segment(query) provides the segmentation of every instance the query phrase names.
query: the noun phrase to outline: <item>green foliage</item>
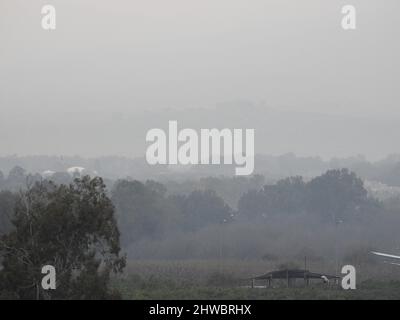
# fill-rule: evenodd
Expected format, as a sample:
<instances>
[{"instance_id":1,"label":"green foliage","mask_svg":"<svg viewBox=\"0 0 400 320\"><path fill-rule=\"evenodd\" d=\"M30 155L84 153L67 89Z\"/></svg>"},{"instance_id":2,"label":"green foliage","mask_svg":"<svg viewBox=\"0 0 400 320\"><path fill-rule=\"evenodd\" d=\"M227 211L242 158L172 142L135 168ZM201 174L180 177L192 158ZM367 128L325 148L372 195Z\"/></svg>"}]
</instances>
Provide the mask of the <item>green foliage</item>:
<instances>
[{"instance_id":1,"label":"green foliage","mask_svg":"<svg viewBox=\"0 0 400 320\"><path fill-rule=\"evenodd\" d=\"M122 180L117 182L113 189L112 196L113 203L115 204L118 217L118 222L123 234L123 244L128 245L134 242L146 238L159 239L166 234L164 233L178 230L189 231L198 230L212 224L222 224L232 221L233 211L215 192L210 190L200 191L194 191L187 195L172 196L166 197L166 190L163 185L152 181L143 182Z\"/></svg>"},{"instance_id":2,"label":"green foliage","mask_svg":"<svg viewBox=\"0 0 400 320\"><path fill-rule=\"evenodd\" d=\"M194 231L205 227L212 224L217 224L221 225L232 221L234 214L233 210L224 202L224 200L217 196L215 192L211 190L199 191L194 191L187 196L173 197L174 202L181 211L183 219L183 225L186 230Z\"/></svg>"},{"instance_id":3,"label":"green foliage","mask_svg":"<svg viewBox=\"0 0 400 320\"><path fill-rule=\"evenodd\" d=\"M354 174L346 169L341 170L332 170L328 171L324 174L313 179L306 184L301 177L293 177L282 180L273 185L266 185L262 190L256 191L251 191L243 195L239 202L239 211L242 217L253 218L268 217L273 215L309 213L326 221L337 224L343 221L355 219L359 216L365 216L368 214L377 212L382 209L381 204L367 196L367 192L363 185L363 181Z\"/></svg>"},{"instance_id":4,"label":"green foliage","mask_svg":"<svg viewBox=\"0 0 400 320\"><path fill-rule=\"evenodd\" d=\"M11 230L12 226L11 219L14 213L14 208L16 200L16 195L8 191L3 191L1 192L0 193L0 236L3 235Z\"/></svg>"},{"instance_id":5,"label":"green foliage","mask_svg":"<svg viewBox=\"0 0 400 320\"><path fill-rule=\"evenodd\" d=\"M120 227L123 233L123 242L125 246L144 237L157 238L163 235L166 228L172 224L176 210L173 210L165 198L165 189L161 184L151 181L144 183L137 181L120 180L115 185L112 194L112 199L117 211L118 221Z\"/></svg>"},{"instance_id":6,"label":"green foliage","mask_svg":"<svg viewBox=\"0 0 400 320\"><path fill-rule=\"evenodd\" d=\"M310 204L310 209L312 212L323 213L327 219L337 224L340 220L347 220L350 215L359 215L368 205L373 203L368 203L367 192L363 186L363 182L354 173L350 173L346 168L341 170L331 170L321 176L315 178L308 184Z\"/></svg>"},{"instance_id":7,"label":"green foliage","mask_svg":"<svg viewBox=\"0 0 400 320\"><path fill-rule=\"evenodd\" d=\"M200 300L204 299L219 300L325 300L379 300L383 299L396 300L400 298L400 281L386 281L368 280L358 284L357 290L343 290L339 287L328 287L323 284L313 284L309 287L305 287L301 286L288 288L283 285L270 288L254 288L242 287L233 282L219 286L196 284L158 278L152 278L151 280L143 279L132 276L128 276L122 280L115 281L114 285L122 294L122 299L149 300L168 300L175 299L180 300L191 299Z\"/></svg>"},{"instance_id":8,"label":"green foliage","mask_svg":"<svg viewBox=\"0 0 400 320\"><path fill-rule=\"evenodd\" d=\"M0 272L0 291L9 295L13 295L23 299L104 299L111 296L107 285L111 273L120 273L125 265L125 258L120 256L119 232L114 216L114 208L106 193L105 186L101 178L93 178L85 177L81 179L76 179L73 184L57 186L51 183L37 183L25 192L20 194L17 200L13 222L14 230L1 238L0 248L3 259L3 268ZM41 268L45 265L51 265L55 267L57 272L57 289L53 291L44 291L41 287Z\"/></svg>"}]
</instances>

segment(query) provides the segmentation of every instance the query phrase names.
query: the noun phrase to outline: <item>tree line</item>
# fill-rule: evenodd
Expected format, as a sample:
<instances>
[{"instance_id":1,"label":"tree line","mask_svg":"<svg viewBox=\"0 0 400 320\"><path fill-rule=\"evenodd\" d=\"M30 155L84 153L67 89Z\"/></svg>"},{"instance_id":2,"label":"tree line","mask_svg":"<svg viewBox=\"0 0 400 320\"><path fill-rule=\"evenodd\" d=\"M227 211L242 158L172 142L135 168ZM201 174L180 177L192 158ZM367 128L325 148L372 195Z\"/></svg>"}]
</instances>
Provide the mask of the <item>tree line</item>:
<instances>
[{"instance_id":1,"label":"tree line","mask_svg":"<svg viewBox=\"0 0 400 320\"><path fill-rule=\"evenodd\" d=\"M40 298L76 298L80 299L97 298L119 298L118 294L109 287L110 276L123 272L126 258L121 248L126 248L135 243L147 239L162 239L169 234L178 232L193 233L208 227L241 223L268 224L271 217L307 215L324 224L337 224L344 221L348 223L378 215L385 210L383 204L368 196L361 179L347 169L329 171L306 182L302 177L291 177L244 192L240 197L237 208L230 206L216 191L208 189L194 190L184 193L170 193L164 184L151 180L143 182L131 179L117 180L108 191L102 178L79 177L69 184L57 184L52 181L41 179L18 191L0 191L0 296L29 299ZM58 289L53 292L43 291L40 287L41 267L47 264L54 265L58 271Z\"/></svg>"}]
</instances>

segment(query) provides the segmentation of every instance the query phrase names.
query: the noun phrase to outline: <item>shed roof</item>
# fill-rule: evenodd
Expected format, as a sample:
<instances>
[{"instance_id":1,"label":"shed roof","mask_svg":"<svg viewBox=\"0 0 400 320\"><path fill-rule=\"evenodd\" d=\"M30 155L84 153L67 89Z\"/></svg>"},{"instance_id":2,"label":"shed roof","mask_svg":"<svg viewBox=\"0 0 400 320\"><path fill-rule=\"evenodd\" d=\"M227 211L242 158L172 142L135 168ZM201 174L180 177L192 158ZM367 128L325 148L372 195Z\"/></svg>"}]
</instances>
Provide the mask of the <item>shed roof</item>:
<instances>
[{"instance_id":1,"label":"shed roof","mask_svg":"<svg viewBox=\"0 0 400 320\"><path fill-rule=\"evenodd\" d=\"M294 278L298 278L305 279L303 278L314 279L322 279L320 278L325 277L328 279L340 279L340 277L332 275L327 274L310 272L309 270L295 269L286 269L282 270L272 271L263 275L252 278L256 280L280 279Z\"/></svg>"}]
</instances>

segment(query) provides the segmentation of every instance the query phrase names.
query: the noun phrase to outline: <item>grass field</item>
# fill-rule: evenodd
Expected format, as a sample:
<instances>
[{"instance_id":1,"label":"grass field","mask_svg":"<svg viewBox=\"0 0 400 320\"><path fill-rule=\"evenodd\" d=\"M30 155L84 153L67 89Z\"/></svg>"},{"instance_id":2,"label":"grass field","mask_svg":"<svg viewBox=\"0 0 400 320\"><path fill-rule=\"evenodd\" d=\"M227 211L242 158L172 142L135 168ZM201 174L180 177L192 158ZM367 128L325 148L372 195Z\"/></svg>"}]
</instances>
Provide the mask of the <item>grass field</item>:
<instances>
[{"instance_id":1,"label":"grass field","mask_svg":"<svg viewBox=\"0 0 400 320\"><path fill-rule=\"evenodd\" d=\"M292 288L287 288L284 282L275 281L273 288L247 288L243 285L249 285L247 278L273 270L276 266L263 261L211 261L207 260L193 261L141 261L129 262L125 274L118 278L113 280L113 286L120 290L124 299L159 299L163 300L178 299L209 299L213 300L232 299L264 299L268 300L285 299L321 299L325 300L344 299L400 299L400 269L392 266L374 264L357 266L357 289L346 291L338 287L325 285L318 281L314 282L308 287L304 287L303 282L299 280ZM310 267L311 271L335 273L323 263L316 264Z\"/></svg>"}]
</instances>

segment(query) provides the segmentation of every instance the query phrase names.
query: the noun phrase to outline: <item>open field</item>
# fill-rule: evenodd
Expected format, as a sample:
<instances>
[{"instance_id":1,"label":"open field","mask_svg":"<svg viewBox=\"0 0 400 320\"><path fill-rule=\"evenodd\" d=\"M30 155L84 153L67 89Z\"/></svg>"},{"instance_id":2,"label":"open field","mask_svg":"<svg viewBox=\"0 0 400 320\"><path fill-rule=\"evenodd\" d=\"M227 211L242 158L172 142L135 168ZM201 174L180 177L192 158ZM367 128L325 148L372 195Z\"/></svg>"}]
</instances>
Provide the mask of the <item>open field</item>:
<instances>
[{"instance_id":1,"label":"open field","mask_svg":"<svg viewBox=\"0 0 400 320\"><path fill-rule=\"evenodd\" d=\"M298 281L294 287L287 288L283 282L275 281L272 288L245 288L244 285L249 284L245 279L252 276L262 274L277 266L268 262L258 261L201 261L187 260L189 261L143 261L129 262L124 276L114 280L113 285L121 291L124 299L159 299L163 300L178 299L263 299L269 300L284 299L400 299L400 269L383 264L358 265L357 284L357 289L352 291L346 291L333 286L327 286L317 281L312 283L309 288L303 287L302 281ZM332 272L324 263L314 264L310 265L311 271ZM290 264L295 266L297 261Z\"/></svg>"}]
</instances>

